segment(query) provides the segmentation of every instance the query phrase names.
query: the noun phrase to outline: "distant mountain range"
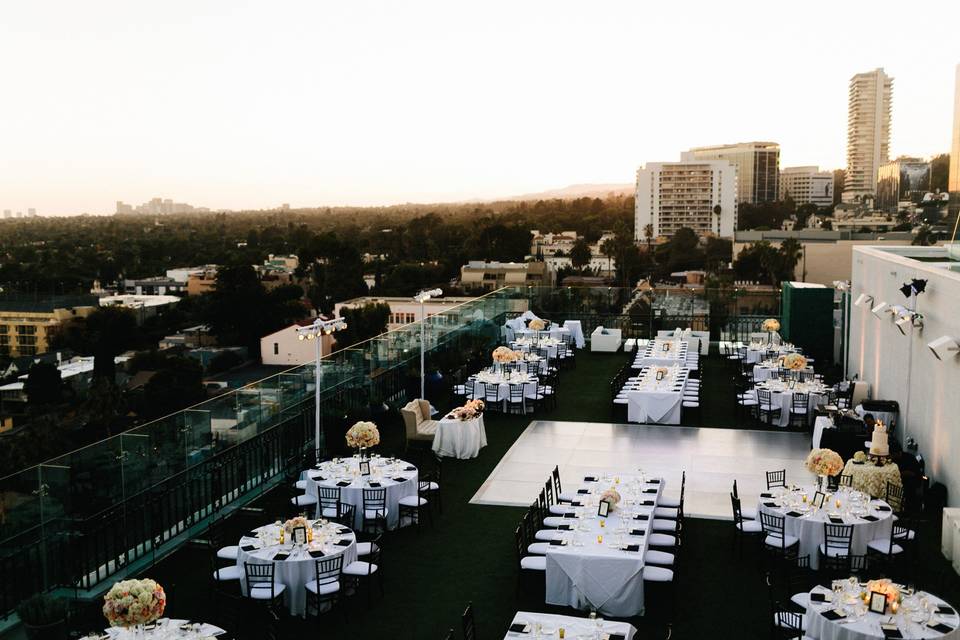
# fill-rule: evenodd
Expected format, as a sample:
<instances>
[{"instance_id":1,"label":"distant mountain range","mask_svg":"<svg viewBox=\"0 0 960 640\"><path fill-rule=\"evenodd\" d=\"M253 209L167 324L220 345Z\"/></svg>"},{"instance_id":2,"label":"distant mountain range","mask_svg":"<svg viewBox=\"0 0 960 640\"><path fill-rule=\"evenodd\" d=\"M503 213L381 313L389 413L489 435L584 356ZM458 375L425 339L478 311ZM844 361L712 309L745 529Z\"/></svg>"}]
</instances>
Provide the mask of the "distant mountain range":
<instances>
[{"instance_id":1,"label":"distant mountain range","mask_svg":"<svg viewBox=\"0 0 960 640\"><path fill-rule=\"evenodd\" d=\"M604 197L610 195L632 195L635 190L635 185L627 183L602 183L600 184L576 184L557 189L509 197L505 200L528 200L551 199L572 199L584 197Z\"/></svg>"}]
</instances>

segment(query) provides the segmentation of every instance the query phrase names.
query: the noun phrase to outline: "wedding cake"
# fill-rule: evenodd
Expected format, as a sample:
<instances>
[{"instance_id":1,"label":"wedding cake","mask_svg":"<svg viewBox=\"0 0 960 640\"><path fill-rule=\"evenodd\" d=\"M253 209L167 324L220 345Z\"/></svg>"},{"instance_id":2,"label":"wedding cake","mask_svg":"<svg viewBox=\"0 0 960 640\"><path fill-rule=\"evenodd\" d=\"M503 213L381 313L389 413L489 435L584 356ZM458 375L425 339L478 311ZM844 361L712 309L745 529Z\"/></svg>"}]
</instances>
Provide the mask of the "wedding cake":
<instances>
[{"instance_id":1,"label":"wedding cake","mask_svg":"<svg viewBox=\"0 0 960 640\"><path fill-rule=\"evenodd\" d=\"M886 426L879 421L875 423L872 435L872 439L869 451L871 455L884 456L889 455L888 436Z\"/></svg>"}]
</instances>

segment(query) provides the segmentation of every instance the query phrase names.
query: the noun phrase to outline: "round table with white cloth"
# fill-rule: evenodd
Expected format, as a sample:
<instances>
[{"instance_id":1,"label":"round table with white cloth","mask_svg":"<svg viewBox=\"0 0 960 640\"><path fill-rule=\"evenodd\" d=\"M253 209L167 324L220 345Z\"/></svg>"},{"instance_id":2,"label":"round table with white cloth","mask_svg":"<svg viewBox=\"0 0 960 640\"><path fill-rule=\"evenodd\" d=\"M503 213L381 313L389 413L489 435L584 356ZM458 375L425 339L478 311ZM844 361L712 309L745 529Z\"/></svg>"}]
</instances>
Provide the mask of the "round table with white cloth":
<instances>
[{"instance_id":1,"label":"round table with white cloth","mask_svg":"<svg viewBox=\"0 0 960 640\"><path fill-rule=\"evenodd\" d=\"M361 529L363 518L363 490L369 488L378 488L370 484L377 484L386 489L387 527L391 530L397 528L399 521L399 499L418 494L418 472L416 467L401 460L376 456L370 459L370 467L371 475L366 477L360 475L359 458L355 456L351 458L336 458L332 461L320 463L317 468L306 471L300 477L306 481L306 493L319 498L318 487L340 487L341 502L354 505L355 511L354 529ZM320 510L318 501L317 516Z\"/></svg>"},{"instance_id":2,"label":"round table with white cloth","mask_svg":"<svg viewBox=\"0 0 960 640\"><path fill-rule=\"evenodd\" d=\"M556 359L558 354L558 347L563 341L555 338L548 337L539 339L527 338L519 338L511 343L510 347L515 350L528 351L534 347L546 350L547 357L551 359Z\"/></svg>"},{"instance_id":3,"label":"round table with white cloth","mask_svg":"<svg viewBox=\"0 0 960 640\"><path fill-rule=\"evenodd\" d=\"M448 416L438 421L437 427L434 437L432 448L439 456L463 459L468 459L477 457L481 448L487 445L483 414L468 420L461 420Z\"/></svg>"},{"instance_id":4,"label":"round table with white cloth","mask_svg":"<svg viewBox=\"0 0 960 640\"><path fill-rule=\"evenodd\" d=\"M897 464L890 462L879 468L874 463L868 462L858 463L850 458L843 469L843 474L852 476L852 487L876 497L887 497L887 482L902 488L901 475Z\"/></svg>"},{"instance_id":5,"label":"round table with white cloth","mask_svg":"<svg viewBox=\"0 0 960 640\"><path fill-rule=\"evenodd\" d=\"M778 345L774 344L758 343L753 342L746 346L746 362L749 364L755 364L767 359L769 355L780 356L795 352L796 348L791 345L785 344Z\"/></svg>"},{"instance_id":6,"label":"round table with white cloth","mask_svg":"<svg viewBox=\"0 0 960 640\"><path fill-rule=\"evenodd\" d=\"M503 405L504 410L506 403L510 396L510 384L523 384L523 394L525 399L536 399L538 381L536 377L523 372L503 373L482 371L471 378L475 381L473 397L468 399L486 400L485 387L492 385L497 385L497 398Z\"/></svg>"},{"instance_id":7,"label":"round table with white cloth","mask_svg":"<svg viewBox=\"0 0 960 640\"><path fill-rule=\"evenodd\" d=\"M281 526L275 523L262 526L241 537L237 561L241 574L241 591L245 596L247 591L244 568L246 562L263 564L273 561L275 582L286 585L283 597L291 615L303 616L305 612L306 598L304 585L315 578L315 560L343 556L342 567L346 567L358 559L355 533L348 528L334 523L322 524L318 521L308 521L312 529L313 540L305 545L292 544L290 534L285 534L284 544L279 544L279 534ZM274 558L281 552L290 554L284 560L278 560ZM311 551L318 557L313 557Z\"/></svg>"},{"instance_id":8,"label":"round table with white cloth","mask_svg":"<svg viewBox=\"0 0 960 640\"><path fill-rule=\"evenodd\" d=\"M807 421L814 415L814 411L818 405L827 402L827 393L825 387L819 382L783 382L778 379L770 379L757 384L752 391L752 397L759 403L758 389L765 389L771 391L771 401L774 407L779 406L781 410L779 419L773 424L780 426L788 426L790 419L790 412L793 402L793 394L798 393L808 393L807 414Z\"/></svg>"},{"instance_id":9,"label":"round table with white cloth","mask_svg":"<svg viewBox=\"0 0 960 640\"><path fill-rule=\"evenodd\" d=\"M861 492L842 487L825 502L822 509L815 509L811 504L817 488L810 486L793 490L789 488L777 488L761 494L757 511L784 517L784 534L799 538L799 556L809 555L811 568L818 569L820 557L819 548L824 541L824 524L830 522L829 516L839 517L843 522L834 524L854 525L851 543L851 554L864 556L867 552L867 544L874 539L889 538L892 532L892 510L888 504L880 500L872 500ZM836 507L836 501L840 501L840 507Z\"/></svg>"},{"instance_id":10,"label":"round table with white cloth","mask_svg":"<svg viewBox=\"0 0 960 640\"><path fill-rule=\"evenodd\" d=\"M753 370L753 376L754 382L759 382L778 377L781 363L764 361L754 365ZM801 370L808 374L814 373L813 367L807 367Z\"/></svg>"},{"instance_id":11,"label":"round table with white cloth","mask_svg":"<svg viewBox=\"0 0 960 640\"><path fill-rule=\"evenodd\" d=\"M810 602L806 609L806 625L805 636L818 640L872 640L885 638L883 625L894 625L887 627L888 631L899 630L902 638L946 639L953 640L960 638L960 634L957 630L960 620L955 610L945 601L936 596L923 592L903 596L898 613L894 615L869 612L858 596L866 588L858 582L844 580L844 590L837 595L827 586L818 586L811 590L810 595L821 594L826 602ZM843 616L831 621L826 615L837 617L835 611L842 611ZM932 628L931 624L944 626L939 630ZM925 600L928 609L922 608ZM839 598L840 602L833 602Z\"/></svg>"},{"instance_id":12,"label":"round table with white cloth","mask_svg":"<svg viewBox=\"0 0 960 640\"><path fill-rule=\"evenodd\" d=\"M104 630L110 640L172 640L189 639L194 640L199 638L204 640L225 634L226 631L212 624L195 622L184 619L159 618L154 624L146 625L142 631L133 628L109 627Z\"/></svg>"}]
</instances>

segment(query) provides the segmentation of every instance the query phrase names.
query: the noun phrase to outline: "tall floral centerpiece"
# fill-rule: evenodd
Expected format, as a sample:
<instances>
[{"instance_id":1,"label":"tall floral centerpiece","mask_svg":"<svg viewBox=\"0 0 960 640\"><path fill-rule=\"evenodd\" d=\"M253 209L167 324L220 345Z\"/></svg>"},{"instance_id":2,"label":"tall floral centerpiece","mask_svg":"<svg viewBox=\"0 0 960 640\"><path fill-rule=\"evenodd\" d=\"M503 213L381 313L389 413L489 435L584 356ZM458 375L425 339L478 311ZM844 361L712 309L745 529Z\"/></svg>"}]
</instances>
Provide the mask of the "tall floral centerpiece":
<instances>
[{"instance_id":1,"label":"tall floral centerpiece","mask_svg":"<svg viewBox=\"0 0 960 640\"><path fill-rule=\"evenodd\" d=\"M500 373L503 369L503 365L517 361L520 356L517 352L505 346L499 346L493 351L491 356L495 366L495 369Z\"/></svg>"},{"instance_id":2,"label":"tall floral centerpiece","mask_svg":"<svg viewBox=\"0 0 960 640\"><path fill-rule=\"evenodd\" d=\"M762 331L768 332L768 344L773 344L773 334L779 331L781 326L779 320L773 318L769 318L764 320L761 327Z\"/></svg>"},{"instance_id":3,"label":"tall floral centerpiece","mask_svg":"<svg viewBox=\"0 0 960 640\"><path fill-rule=\"evenodd\" d=\"M843 461L838 453L830 449L822 448L812 450L805 461L805 465L807 469L818 476L819 483L822 488L825 484L825 478L828 476L834 476L841 472L844 466Z\"/></svg>"},{"instance_id":4,"label":"tall floral centerpiece","mask_svg":"<svg viewBox=\"0 0 960 640\"><path fill-rule=\"evenodd\" d=\"M544 331L547 327L547 321L537 318L533 318L529 323L528 327L535 331Z\"/></svg>"},{"instance_id":5,"label":"tall floral centerpiece","mask_svg":"<svg viewBox=\"0 0 960 640\"><path fill-rule=\"evenodd\" d=\"M805 357L798 353L789 353L783 357L783 367L786 369L796 371L802 371L807 367L808 363Z\"/></svg>"},{"instance_id":6,"label":"tall floral centerpiece","mask_svg":"<svg viewBox=\"0 0 960 640\"><path fill-rule=\"evenodd\" d=\"M347 432L345 437L347 445L352 448L358 449L361 458L366 457L367 451L370 447L377 446L380 442L380 435L377 426L372 422L361 421L354 424Z\"/></svg>"},{"instance_id":7,"label":"tall floral centerpiece","mask_svg":"<svg viewBox=\"0 0 960 640\"><path fill-rule=\"evenodd\" d=\"M163 588L156 582L150 579L120 581L114 584L105 596L102 611L107 621L114 627L128 628L153 622L162 616L165 608L166 598Z\"/></svg>"}]
</instances>

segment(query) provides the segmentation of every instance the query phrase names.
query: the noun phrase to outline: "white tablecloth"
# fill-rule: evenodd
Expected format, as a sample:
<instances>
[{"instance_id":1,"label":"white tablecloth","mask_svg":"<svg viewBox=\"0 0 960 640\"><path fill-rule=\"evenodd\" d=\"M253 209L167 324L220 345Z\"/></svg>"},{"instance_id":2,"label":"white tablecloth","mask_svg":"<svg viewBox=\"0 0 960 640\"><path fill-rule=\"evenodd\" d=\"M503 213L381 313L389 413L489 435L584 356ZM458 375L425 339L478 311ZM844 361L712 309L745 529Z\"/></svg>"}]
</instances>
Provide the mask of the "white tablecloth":
<instances>
[{"instance_id":1,"label":"white tablecloth","mask_svg":"<svg viewBox=\"0 0 960 640\"><path fill-rule=\"evenodd\" d=\"M588 637L592 639L599 623L602 633L623 635L626 640L633 640L637 630L629 623L603 620L596 620L551 614L526 612L521 611L517 613L511 622L511 626L515 624L529 625L529 631L525 633L509 632L504 636L504 640L515 640L519 638L534 638L533 628L535 624L539 623L543 634L552 629L555 635L561 627L565 630L565 637L569 640L575 640L579 637ZM542 635L543 640L550 640L558 635L551 636Z\"/></svg>"},{"instance_id":2,"label":"white tablecloth","mask_svg":"<svg viewBox=\"0 0 960 640\"><path fill-rule=\"evenodd\" d=\"M819 448L823 432L826 429L831 429L835 428L832 420L826 416L818 416L815 420L811 445L814 449Z\"/></svg>"},{"instance_id":3,"label":"white tablecloth","mask_svg":"<svg viewBox=\"0 0 960 640\"><path fill-rule=\"evenodd\" d=\"M441 456L467 459L477 457L481 448L487 445L483 416L481 415L476 418L464 421L454 418L442 418L438 423L432 446L434 452Z\"/></svg>"},{"instance_id":4,"label":"white tablecloth","mask_svg":"<svg viewBox=\"0 0 960 640\"><path fill-rule=\"evenodd\" d=\"M576 348L584 348L586 344L585 337L580 320L568 320L563 323L564 328L568 329L573 338Z\"/></svg>"},{"instance_id":5,"label":"white tablecloth","mask_svg":"<svg viewBox=\"0 0 960 640\"><path fill-rule=\"evenodd\" d=\"M760 363L753 366L753 376L755 383L773 378L777 378L779 373L779 365L768 365ZM813 373L814 369L811 367L806 367L803 371L806 373Z\"/></svg>"},{"instance_id":6,"label":"white tablecloth","mask_svg":"<svg viewBox=\"0 0 960 640\"><path fill-rule=\"evenodd\" d=\"M876 517L877 521L871 522L845 512L846 508L852 504L850 493L844 489L834 495L834 499L824 503L824 508L816 511L810 510L807 514L799 517L784 515L792 511L799 512L808 507L816 491L815 487L811 486L801 489L807 496L809 502L805 505L796 499L799 492L792 493L797 504L771 507L766 505L776 502L784 502L779 497L769 498L761 495L757 510L785 517L784 522L785 534L799 538L799 556L809 555L811 568L819 569L819 545L824 542L824 523L829 521L828 514L838 514L843 520L842 524L854 524L851 544L851 554L864 556L867 552L867 543L874 539L889 537L892 531L892 510L885 502L878 500L862 503L868 505L868 514ZM840 499L841 508L837 509L833 500ZM780 491L774 490L769 494L779 496ZM888 507L887 511L878 510L877 507Z\"/></svg>"},{"instance_id":7,"label":"white tablecloth","mask_svg":"<svg viewBox=\"0 0 960 640\"><path fill-rule=\"evenodd\" d=\"M225 634L226 631L214 625L206 623L196 623L183 619L160 618L153 629L145 629L141 632L133 628L127 629L119 627L109 627L104 630L111 640L172 640L176 638L191 639L196 638L192 629L186 630L181 628L182 625L188 625L198 624L201 638L213 637Z\"/></svg>"},{"instance_id":8,"label":"white tablecloth","mask_svg":"<svg viewBox=\"0 0 960 640\"><path fill-rule=\"evenodd\" d=\"M792 405L793 397L793 393L808 393L807 420L814 414L814 411L817 406L826 402L827 397L825 392L804 391L803 389L791 389L778 381L767 381L770 385L771 395L771 401L774 407L779 406L781 410L779 418L773 424L780 426L788 426L790 419L790 409ZM756 387L752 390L753 398L759 402L759 398Z\"/></svg>"},{"instance_id":9,"label":"white tablecloth","mask_svg":"<svg viewBox=\"0 0 960 640\"><path fill-rule=\"evenodd\" d=\"M642 370L639 382L628 381L623 390L627 400L627 422L667 424L679 424L681 420L682 398L689 371L676 367L669 368L667 377L660 381L655 381L656 369L652 367Z\"/></svg>"},{"instance_id":10,"label":"white tablecloth","mask_svg":"<svg viewBox=\"0 0 960 640\"><path fill-rule=\"evenodd\" d=\"M879 625L890 620L892 616L867 612L862 618L850 613L841 621L830 621L822 614L834 609L836 605L832 603L812 603L807 606L806 614L807 622L806 635L816 640L859 640L882 639L884 635ZM955 629L945 635L931 629L924 624L914 622L903 615L893 617L904 638L945 638L949 640L960 638L960 631L956 630L960 622L960 618L955 614L937 615L938 619ZM944 605L950 606L944 600L929 594L923 594L933 606ZM828 586L817 586L811 592L823 593L832 599L833 593Z\"/></svg>"},{"instance_id":11,"label":"white tablecloth","mask_svg":"<svg viewBox=\"0 0 960 640\"><path fill-rule=\"evenodd\" d=\"M354 458L342 459L340 464L333 462L324 462L316 469L305 472L300 476L307 481L306 493L319 497L318 487L337 487L338 482L349 482L349 485L341 487L341 502L354 505L355 509L354 529L361 529L363 517L363 488L369 488L369 482L380 482L382 487L386 489L387 525L390 530L395 529L399 522L399 512L398 501L404 497L418 495L418 473L416 467L402 461L386 466L384 457L371 459L371 476L367 478L353 475L358 471L358 460ZM317 508L319 517L319 502ZM405 478L400 481L394 479Z\"/></svg>"},{"instance_id":12,"label":"white tablecloth","mask_svg":"<svg viewBox=\"0 0 960 640\"><path fill-rule=\"evenodd\" d=\"M491 385L497 385L497 398L502 404L501 409L505 410L510 391L510 384L522 384L524 399L531 399L536 398L537 388L537 380L525 373L513 373L508 381L503 375L484 373L474 377L475 382L473 397L468 399L486 400L485 389Z\"/></svg>"},{"instance_id":13,"label":"white tablecloth","mask_svg":"<svg viewBox=\"0 0 960 640\"><path fill-rule=\"evenodd\" d=\"M332 531L335 527L345 532L336 538L350 541L348 546L335 545L333 537L322 543L316 536L311 546L322 551L325 555L316 559L309 555L309 548L302 546L295 547L287 538L282 549L291 553L287 559L274 562L276 582L287 585L283 597L291 615L304 616L306 600L304 585L315 578L315 560L343 556L343 568L357 560L356 538L352 531L333 525L328 525ZM244 577L244 562L265 564L281 551L281 544L269 544L278 534L278 528L274 523L257 528L256 532L264 532L268 543L260 549L260 540L256 537L245 536L241 538L237 561L237 565ZM246 595L246 579L241 577L241 592ZM244 550L249 546L258 546L253 550Z\"/></svg>"},{"instance_id":14,"label":"white tablecloth","mask_svg":"<svg viewBox=\"0 0 960 640\"><path fill-rule=\"evenodd\" d=\"M548 547L546 557L546 603L595 610L601 614L624 618L644 614L643 581L644 556L652 524L654 506L663 489L664 482L645 484L636 476L620 476L621 483L605 482L585 482L581 488L595 493L579 497L584 506L576 509L582 517L569 519L576 531L564 532L562 536L569 544ZM597 515L598 494L612 486L616 488L622 498L620 505L603 520L606 526L600 527L601 520ZM626 504L628 500L651 501L647 506ZM624 551L621 545L637 545L638 551ZM644 514L645 520L634 519L634 514ZM617 533L622 524L626 527L626 533ZM643 535L630 535L631 531L641 531ZM603 535L603 542L598 542L598 535ZM643 493L644 489L650 489L652 493Z\"/></svg>"},{"instance_id":15,"label":"white tablecloth","mask_svg":"<svg viewBox=\"0 0 960 640\"><path fill-rule=\"evenodd\" d=\"M638 351L632 368L637 369L652 366L666 366L671 367L677 365L686 366L689 346L688 342L670 340L666 341L660 340L654 340ZM665 345L668 349L664 349Z\"/></svg>"}]
</instances>

